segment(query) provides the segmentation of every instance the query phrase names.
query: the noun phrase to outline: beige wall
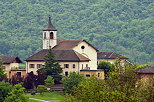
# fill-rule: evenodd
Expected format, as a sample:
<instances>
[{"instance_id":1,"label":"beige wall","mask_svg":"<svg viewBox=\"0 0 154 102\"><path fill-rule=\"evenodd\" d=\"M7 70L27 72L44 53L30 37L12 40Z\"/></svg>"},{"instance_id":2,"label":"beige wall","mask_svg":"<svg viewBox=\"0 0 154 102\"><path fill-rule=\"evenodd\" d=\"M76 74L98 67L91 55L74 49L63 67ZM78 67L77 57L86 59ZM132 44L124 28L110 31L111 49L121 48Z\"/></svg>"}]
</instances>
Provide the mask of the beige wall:
<instances>
[{"instance_id":1,"label":"beige wall","mask_svg":"<svg viewBox=\"0 0 154 102\"><path fill-rule=\"evenodd\" d=\"M7 75L7 78L11 78L12 75L15 75L13 74L19 71L14 71L12 72L11 68L15 68L13 69L18 68L19 68L19 63L11 63L9 64L4 64L2 65L6 68L4 70ZM26 71L22 71L23 73L26 73ZM20 72L21 72L21 71L20 71Z\"/></svg>"},{"instance_id":2,"label":"beige wall","mask_svg":"<svg viewBox=\"0 0 154 102\"><path fill-rule=\"evenodd\" d=\"M88 62L61 62L59 63L63 69L63 74L64 76L66 71L67 72L69 73L75 71L76 72L80 72L80 71L82 68L82 63L83 65L83 69L87 66L85 65L90 63ZM32 71L35 73L33 74L37 74L37 69L38 71L37 66L37 64L41 64L44 65L44 62L36 62L32 61L34 62L26 62L26 69L27 73L31 72ZM69 64L69 68L64 68L64 64ZM30 64L34 64L34 68L30 68ZM75 68L73 68L73 64L75 64Z\"/></svg>"},{"instance_id":3,"label":"beige wall","mask_svg":"<svg viewBox=\"0 0 154 102\"><path fill-rule=\"evenodd\" d=\"M44 62L42 61L37 61L39 62L33 61L34 62L30 61L32 62L26 62L26 73L28 73L32 71L33 71L34 74L38 74L37 73L38 68L37 70L37 64L41 64L44 65ZM34 68L30 68L30 64L34 64Z\"/></svg>"},{"instance_id":4,"label":"beige wall","mask_svg":"<svg viewBox=\"0 0 154 102\"><path fill-rule=\"evenodd\" d=\"M25 77L26 75L26 70L12 70L10 74L10 78L15 74L18 72L21 72L21 77Z\"/></svg>"},{"instance_id":5,"label":"beige wall","mask_svg":"<svg viewBox=\"0 0 154 102\"><path fill-rule=\"evenodd\" d=\"M90 71L86 70L88 71L82 71L79 73L83 73L86 78L86 75L90 75L90 77L93 76L97 77L99 79L104 80L105 76L104 78L104 71L97 70L95 71ZM99 74L99 75L98 76L98 74ZM88 77L87 76L87 78L88 78Z\"/></svg>"},{"instance_id":6,"label":"beige wall","mask_svg":"<svg viewBox=\"0 0 154 102\"><path fill-rule=\"evenodd\" d=\"M97 52L94 48L90 46L85 42L82 42L77 45L79 46L74 47L73 50L77 52L90 59L91 61L90 60L88 64L90 68L90 69L95 70L97 69ZM85 46L85 49L81 49L81 46Z\"/></svg>"}]
</instances>

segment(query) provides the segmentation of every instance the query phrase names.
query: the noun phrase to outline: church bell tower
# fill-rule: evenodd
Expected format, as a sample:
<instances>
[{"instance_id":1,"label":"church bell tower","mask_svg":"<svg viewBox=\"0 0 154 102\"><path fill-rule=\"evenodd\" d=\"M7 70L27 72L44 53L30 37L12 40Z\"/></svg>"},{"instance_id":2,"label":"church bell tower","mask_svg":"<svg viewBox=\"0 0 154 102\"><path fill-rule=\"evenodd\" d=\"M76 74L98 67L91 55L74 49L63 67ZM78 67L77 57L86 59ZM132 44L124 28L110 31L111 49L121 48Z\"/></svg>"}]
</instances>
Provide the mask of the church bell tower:
<instances>
[{"instance_id":1,"label":"church bell tower","mask_svg":"<svg viewBox=\"0 0 154 102\"><path fill-rule=\"evenodd\" d=\"M57 45L57 29L52 25L51 21L51 17L49 15L49 18L47 26L43 31L43 49L49 49L51 47L52 48Z\"/></svg>"}]
</instances>

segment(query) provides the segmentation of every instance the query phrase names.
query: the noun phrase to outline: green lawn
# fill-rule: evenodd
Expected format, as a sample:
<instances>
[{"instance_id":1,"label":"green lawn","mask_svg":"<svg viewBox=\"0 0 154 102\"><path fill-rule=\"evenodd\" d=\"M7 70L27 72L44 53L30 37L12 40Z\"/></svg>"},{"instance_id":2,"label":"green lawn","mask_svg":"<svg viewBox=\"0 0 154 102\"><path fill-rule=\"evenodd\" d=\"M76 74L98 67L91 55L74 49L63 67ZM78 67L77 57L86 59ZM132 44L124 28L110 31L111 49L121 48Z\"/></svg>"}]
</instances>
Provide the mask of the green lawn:
<instances>
[{"instance_id":1,"label":"green lawn","mask_svg":"<svg viewBox=\"0 0 154 102\"><path fill-rule=\"evenodd\" d=\"M39 101L30 99L29 100L28 102L41 102L43 101Z\"/></svg>"},{"instance_id":2,"label":"green lawn","mask_svg":"<svg viewBox=\"0 0 154 102\"><path fill-rule=\"evenodd\" d=\"M40 93L36 93L35 95L31 95L30 93L25 94L30 98L33 98L45 100L59 100L60 100L64 97L58 93L54 92L44 92L43 95L40 95ZM31 102L35 102L35 101L30 101ZM36 101L37 102L38 102L40 101ZM56 102L57 102L58 101L56 101Z\"/></svg>"}]
</instances>

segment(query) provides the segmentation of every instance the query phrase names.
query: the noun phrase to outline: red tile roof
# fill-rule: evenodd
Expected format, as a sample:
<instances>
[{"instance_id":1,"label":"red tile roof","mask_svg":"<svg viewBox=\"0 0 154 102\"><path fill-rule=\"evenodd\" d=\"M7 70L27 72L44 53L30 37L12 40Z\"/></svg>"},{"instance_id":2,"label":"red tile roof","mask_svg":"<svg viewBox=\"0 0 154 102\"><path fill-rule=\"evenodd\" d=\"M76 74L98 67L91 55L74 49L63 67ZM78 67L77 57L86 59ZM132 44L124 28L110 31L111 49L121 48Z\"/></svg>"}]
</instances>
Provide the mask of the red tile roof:
<instances>
[{"instance_id":1,"label":"red tile roof","mask_svg":"<svg viewBox=\"0 0 154 102\"><path fill-rule=\"evenodd\" d=\"M97 51L98 51L98 50L85 40L58 40L58 44L54 47L52 48L55 50L71 50L80 43L82 42L86 42L86 43Z\"/></svg>"},{"instance_id":2,"label":"red tile roof","mask_svg":"<svg viewBox=\"0 0 154 102\"><path fill-rule=\"evenodd\" d=\"M150 74L154 74L154 66L145 66L141 68L140 68L135 71L137 73Z\"/></svg>"},{"instance_id":3,"label":"red tile roof","mask_svg":"<svg viewBox=\"0 0 154 102\"><path fill-rule=\"evenodd\" d=\"M80 61L78 62L87 61L91 61L89 59L78 53L72 50L52 50L55 55L55 57L57 61L59 61L63 62L61 61L66 62L77 62ZM48 49L44 49L40 51L33 55L27 59L25 60L28 61L44 61L45 56L48 52Z\"/></svg>"},{"instance_id":4,"label":"red tile roof","mask_svg":"<svg viewBox=\"0 0 154 102\"><path fill-rule=\"evenodd\" d=\"M1 59L3 64L9 64L14 62L18 63L22 63L22 61L16 56L0 56L0 60Z\"/></svg>"},{"instance_id":5,"label":"red tile roof","mask_svg":"<svg viewBox=\"0 0 154 102\"><path fill-rule=\"evenodd\" d=\"M114 52L98 52L97 55L97 59L115 59L119 57L122 59L128 59L128 58Z\"/></svg>"}]
</instances>

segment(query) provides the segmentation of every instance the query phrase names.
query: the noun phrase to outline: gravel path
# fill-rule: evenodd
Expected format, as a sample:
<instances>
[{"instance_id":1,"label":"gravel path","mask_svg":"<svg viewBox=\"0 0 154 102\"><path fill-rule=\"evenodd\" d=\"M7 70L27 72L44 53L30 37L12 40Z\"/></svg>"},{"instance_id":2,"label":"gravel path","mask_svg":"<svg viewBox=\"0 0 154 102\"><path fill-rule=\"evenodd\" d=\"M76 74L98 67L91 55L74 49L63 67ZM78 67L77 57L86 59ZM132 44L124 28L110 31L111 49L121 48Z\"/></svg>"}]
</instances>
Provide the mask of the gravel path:
<instances>
[{"instance_id":1,"label":"gravel path","mask_svg":"<svg viewBox=\"0 0 154 102\"><path fill-rule=\"evenodd\" d=\"M48 102L57 101L61 101L59 100L43 100L34 98L30 98L28 99L36 100L44 102Z\"/></svg>"}]
</instances>

